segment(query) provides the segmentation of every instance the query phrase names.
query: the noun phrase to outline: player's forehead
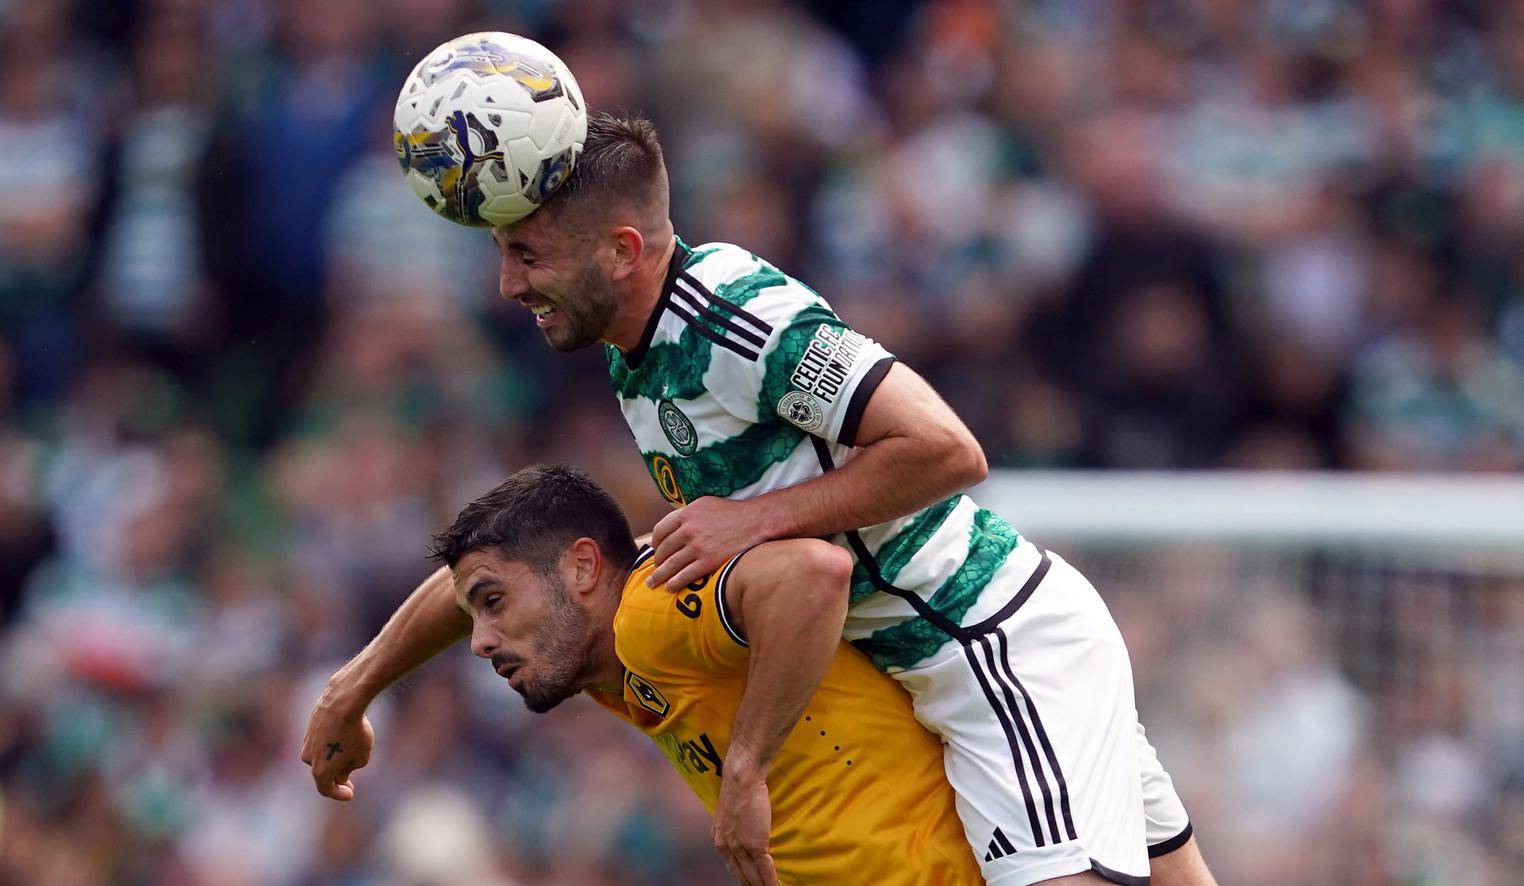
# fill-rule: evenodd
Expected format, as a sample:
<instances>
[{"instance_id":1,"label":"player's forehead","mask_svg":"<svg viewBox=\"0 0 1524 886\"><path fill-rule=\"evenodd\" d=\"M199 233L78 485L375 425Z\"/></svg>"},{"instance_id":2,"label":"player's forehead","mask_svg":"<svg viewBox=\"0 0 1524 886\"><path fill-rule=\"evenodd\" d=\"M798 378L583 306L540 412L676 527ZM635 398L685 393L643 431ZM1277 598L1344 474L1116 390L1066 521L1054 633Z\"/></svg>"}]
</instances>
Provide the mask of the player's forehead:
<instances>
[{"instance_id":1,"label":"player's forehead","mask_svg":"<svg viewBox=\"0 0 1524 886\"><path fill-rule=\"evenodd\" d=\"M523 219L508 225L499 226L492 229L493 238L501 248L527 249L542 252L554 249L564 237L556 222L557 213L544 211L535 211Z\"/></svg>"}]
</instances>

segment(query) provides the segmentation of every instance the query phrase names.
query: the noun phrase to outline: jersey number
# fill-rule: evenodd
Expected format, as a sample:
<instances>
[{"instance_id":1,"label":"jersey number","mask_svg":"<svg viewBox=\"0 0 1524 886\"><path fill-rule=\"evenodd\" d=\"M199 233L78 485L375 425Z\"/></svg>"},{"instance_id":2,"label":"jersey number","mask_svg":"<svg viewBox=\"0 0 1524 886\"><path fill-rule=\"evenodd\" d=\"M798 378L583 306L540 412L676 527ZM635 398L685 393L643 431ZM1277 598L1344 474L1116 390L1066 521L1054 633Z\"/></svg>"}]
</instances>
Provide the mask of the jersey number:
<instances>
[{"instance_id":1,"label":"jersey number","mask_svg":"<svg viewBox=\"0 0 1524 886\"><path fill-rule=\"evenodd\" d=\"M698 594L694 593L689 593L675 601L675 605L678 611L690 619L694 619L698 618L701 612L702 602Z\"/></svg>"}]
</instances>

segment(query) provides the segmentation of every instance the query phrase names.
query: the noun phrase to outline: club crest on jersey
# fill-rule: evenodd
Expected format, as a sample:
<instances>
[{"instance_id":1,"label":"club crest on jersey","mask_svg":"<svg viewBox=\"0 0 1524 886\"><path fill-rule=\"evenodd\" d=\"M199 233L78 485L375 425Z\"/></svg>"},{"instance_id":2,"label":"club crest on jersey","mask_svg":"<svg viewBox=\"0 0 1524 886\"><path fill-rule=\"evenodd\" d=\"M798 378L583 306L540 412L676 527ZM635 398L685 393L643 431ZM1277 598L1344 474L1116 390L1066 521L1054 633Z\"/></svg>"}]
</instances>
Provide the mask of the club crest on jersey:
<instances>
[{"instance_id":1,"label":"club crest on jersey","mask_svg":"<svg viewBox=\"0 0 1524 886\"><path fill-rule=\"evenodd\" d=\"M663 399L658 402L658 418L665 435L676 451L683 456L692 456L697 450L697 432L691 420L669 400Z\"/></svg>"},{"instance_id":2,"label":"club crest on jersey","mask_svg":"<svg viewBox=\"0 0 1524 886\"><path fill-rule=\"evenodd\" d=\"M632 671L627 671L626 681L641 707L659 717L665 717L670 709L669 703L658 689L647 680Z\"/></svg>"},{"instance_id":3,"label":"club crest on jersey","mask_svg":"<svg viewBox=\"0 0 1524 886\"><path fill-rule=\"evenodd\" d=\"M802 391L790 391L779 400L776 409L779 416L807 433L814 433L824 426L824 415L816 396Z\"/></svg>"}]
</instances>

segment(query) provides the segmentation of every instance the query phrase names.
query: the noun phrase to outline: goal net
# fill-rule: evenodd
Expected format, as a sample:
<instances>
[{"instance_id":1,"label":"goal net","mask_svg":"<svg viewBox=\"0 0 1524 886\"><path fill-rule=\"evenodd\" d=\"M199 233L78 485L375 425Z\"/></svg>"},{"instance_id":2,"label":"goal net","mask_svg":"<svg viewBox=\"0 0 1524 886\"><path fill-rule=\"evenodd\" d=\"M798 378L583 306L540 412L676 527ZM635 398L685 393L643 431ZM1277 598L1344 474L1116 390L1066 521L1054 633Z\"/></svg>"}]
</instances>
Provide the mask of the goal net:
<instances>
[{"instance_id":1,"label":"goal net","mask_svg":"<svg viewBox=\"0 0 1524 886\"><path fill-rule=\"evenodd\" d=\"M999 472L975 495L1040 545L1058 552L1088 575L1107 601L1129 644L1141 717L1192 814L1200 843L1220 882L1240 884L1485 884L1511 882L1524 863L1524 481L1508 477L1074 473Z\"/></svg>"}]
</instances>

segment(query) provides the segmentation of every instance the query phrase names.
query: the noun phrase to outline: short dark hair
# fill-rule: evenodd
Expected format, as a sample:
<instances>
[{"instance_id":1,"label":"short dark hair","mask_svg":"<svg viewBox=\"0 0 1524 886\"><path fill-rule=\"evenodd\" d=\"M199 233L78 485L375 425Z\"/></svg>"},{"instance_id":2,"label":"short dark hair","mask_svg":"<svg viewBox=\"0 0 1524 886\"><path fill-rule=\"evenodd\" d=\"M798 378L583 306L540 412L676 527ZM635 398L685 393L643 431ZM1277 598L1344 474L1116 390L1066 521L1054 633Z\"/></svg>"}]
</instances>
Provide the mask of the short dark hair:
<instances>
[{"instance_id":1,"label":"short dark hair","mask_svg":"<svg viewBox=\"0 0 1524 886\"><path fill-rule=\"evenodd\" d=\"M626 515L612 496L583 472L569 466L540 466L523 468L494 489L465 506L449 527L433 536L429 557L452 568L469 553L493 548L509 561L523 563L541 575L549 575L569 545L581 537L593 538L607 558L621 567L633 565L637 551Z\"/></svg>"},{"instance_id":2,"label":"short dark hair","mask_svg":"<svg viewBox=\"0 0 1524 886\"><path fill-rule=\"evenodd\" d=\"M640 115L616 116L605 112L590 115L584 146L570 177L543 205L555 212L605 207L615 202L624 202L642 208L659 209L664 217L669 209L669 188L662 150L654 124Z\"/></svg>"}]
</instances>

